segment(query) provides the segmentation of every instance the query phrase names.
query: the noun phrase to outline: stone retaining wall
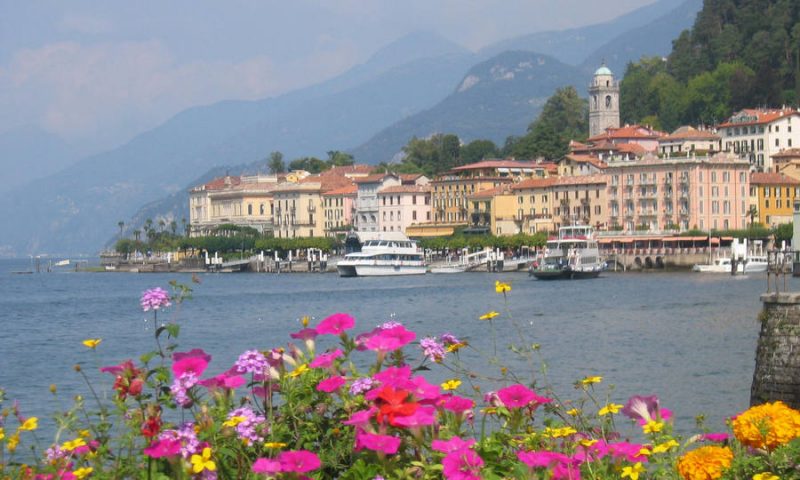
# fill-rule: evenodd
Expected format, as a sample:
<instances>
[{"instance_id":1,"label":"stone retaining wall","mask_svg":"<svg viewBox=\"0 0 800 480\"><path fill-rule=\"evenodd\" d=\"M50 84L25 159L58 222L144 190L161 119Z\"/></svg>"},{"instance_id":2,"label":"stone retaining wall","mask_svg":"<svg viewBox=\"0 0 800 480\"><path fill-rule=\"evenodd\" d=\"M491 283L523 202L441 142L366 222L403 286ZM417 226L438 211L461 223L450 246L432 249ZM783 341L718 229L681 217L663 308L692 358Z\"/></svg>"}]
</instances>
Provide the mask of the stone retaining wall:
<instances>
[{"instance_id":1,"label":"stone retaining wall","mask_svg":"<svg viewBox=\"0 0 800 480\"><path fill-rule=\"evenodd\" d=\"M751 405L780 400L794 408L800 408L800 293L765 293L761 297L764 308L759 317L761 327L756 354L756 362L751 391Z\"/></svg>"}]
</instances>

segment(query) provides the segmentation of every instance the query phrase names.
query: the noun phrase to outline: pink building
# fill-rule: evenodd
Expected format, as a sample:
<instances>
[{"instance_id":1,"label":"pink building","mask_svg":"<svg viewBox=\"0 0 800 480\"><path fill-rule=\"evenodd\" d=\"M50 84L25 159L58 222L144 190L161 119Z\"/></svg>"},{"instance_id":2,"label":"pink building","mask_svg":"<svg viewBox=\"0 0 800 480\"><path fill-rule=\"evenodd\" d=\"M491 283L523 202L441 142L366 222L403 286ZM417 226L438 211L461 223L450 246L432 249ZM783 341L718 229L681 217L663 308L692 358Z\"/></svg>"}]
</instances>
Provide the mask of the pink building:
<instances>
[{"instance_id":1,"label":"pink building","mask_svg":"<svg viewBox=\"0 0 800 480\"><path fill-rule=\"evenodd\" d=\"M431 185L402 185L386 187L378 192L378 219L379 231L400 232L404 233L409 225L430 222L431 218Z\"/></svg>"},{"instance_id":2,"label":"pink building","mask_svg":"<svg viewBox=\"0 0 800 480\"><path fill-rule=\"evenodd\" d=\"M695 228L702 230L745 229L749 198L749 162L730 154L718 154L713 156L663 159L651 154L636 162L610 162L606 171L608 178L608 212L610 228L621 228L626 231L649 231L678 230L683 231Z\"/></svg>"}]
</instances>

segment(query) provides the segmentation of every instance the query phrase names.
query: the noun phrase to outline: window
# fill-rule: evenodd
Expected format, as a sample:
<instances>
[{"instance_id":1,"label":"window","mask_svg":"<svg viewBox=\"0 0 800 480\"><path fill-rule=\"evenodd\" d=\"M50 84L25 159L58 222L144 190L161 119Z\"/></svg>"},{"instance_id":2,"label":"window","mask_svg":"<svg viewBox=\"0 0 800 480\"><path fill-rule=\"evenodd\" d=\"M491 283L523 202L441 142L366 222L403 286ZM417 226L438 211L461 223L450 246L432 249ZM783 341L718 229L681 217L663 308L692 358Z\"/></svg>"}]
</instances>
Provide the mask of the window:
<instances>
[{"instance_id":1,"label":"window","mask_svg":"<svg viewBox=\"0 0 800 480\"><path fill-rule=\"evenodd\" d=\"M769 198L770 194L770 188L768 187L764 187L763 192L764 190L764 196L765 198Z\"/></svg>"},{"instance_id":2,"label":"window","mask_svg":"<svg viewBox=\"0 0 800 480\"><path fill-rule=\"evenodd\" d=\"M414 210L412 212L412 220L417 220L417 212L418 211Z\"/></svg>"},{"instance_id":3,"label":"window","mask_svg":"<svg viewBox=\"0 0 800 480\"><path fill-rule=\"evenodd\" d=\"M765 202L765 208L770 208L770 203L769 199L766 199Z\"/></svg>"}]
</instances>

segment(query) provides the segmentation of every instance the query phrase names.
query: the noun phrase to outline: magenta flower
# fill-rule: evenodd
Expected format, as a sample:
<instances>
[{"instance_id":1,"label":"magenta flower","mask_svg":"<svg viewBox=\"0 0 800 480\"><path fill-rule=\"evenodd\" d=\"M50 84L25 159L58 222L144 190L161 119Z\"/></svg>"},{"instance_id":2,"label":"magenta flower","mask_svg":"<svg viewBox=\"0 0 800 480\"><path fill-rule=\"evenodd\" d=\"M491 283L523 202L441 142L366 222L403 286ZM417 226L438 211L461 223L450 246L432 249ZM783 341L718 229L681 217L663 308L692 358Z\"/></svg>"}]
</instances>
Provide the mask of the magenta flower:
<instances>
[{"instance_id":1,"label":"magenta flower","mask_svg":"<svg viewBox=\"0 0 800 480\"><path fill-rule=\"evenodd\" d=\"M254 473L258 473L262 474L271 475L281 472L281 464L278 460L266 458L258 458L253 464L251 468Z\"/></svg>"},{"instance_id":2,"label":"magenta flower","mask_svg":"<svg viewBox=\"0 0 800 480\"><path fill-rule=\"evenodd\" d=\"M567 455L560 453L548 451L533 451L529 452L521 451L517 451L517 458L531 468L544 467L551 467L558 463L564 463L572 461Z\"/></svg>"},{"instance_id":3,"label":"magenta flower","mask_svg":"<svg viewBox=\"0 0 800 480\"><path fill-rule=\"evenodd\" d=\"M367 339L365 345L367 349L383 352L388 352L398 350L412 341L416 338L416 334L412 331L406 330L404 326L400 325L385 329L380 329Z\"/></svg>"},{"instance_id":4,"label":"magenta flower","mask_svg":"<svg viewBox=\"0 0 800 480\"><path fill-rule=\"evenodd\" d=\"M171 306L170 299L168 292L159 287L149 289L143 292L140 302L142 309L146 312L150 310L158 310L161 308Z\"/></svg>"},{"instance_id":5,"label":"magenta flower","mask_svg":"<svg viewBox=\"0 0 800 480\"><path fill-rule=\"evenodd\" d=\"M643 444L638 444L626 442L618 442L614 443L608 443L607 447L614 458L623 458L632 463L639 462L647 462L647 456L640 453L643 448Z\"/></svg>"},{"instance_id":6,"label":"magenta flower","mask_svg":"<svg viewBox=\"0 0 800 480\"><path fill-rule=\"evenodd\" d=\"M416 376L411 381L410 391L415 398L421 402L432 403L436 402L441 397L441 390L439 385L430 384L423 376Z\"/></svg>"},{"instance_id":7,"label":"magenta flower","mask_svg":"<svg viewBox=\"0 0 800 480\"><path fill-rule=\"evenodd\" d=\"M553 400L548 398L539 396L533 391L521 384L515 384L497 391L497 395L505 407L510 408L521 408L527 406L533 402L537 405L551 402Z\"/></svg>"},{"instance_id":8,"label":"magenta flower","mask_svg":"<svg viewBox=\"0 0 800 480\"><path fill-rule=\"evenodd\" d=\"M442 461L444 477L448 480L481 480L480 472L484 462L478 454L469 449L463 449L446 454Z\"/></svg>"},{"instance_id":9,"label":"magenta flower","mask_svg":"<svg viewBox=\"0 0 800 480\"><path fill-rule=\"evenodd\" d=\"M305 328L297 332L290 333L290 337L294 339L307 340L316 338L318 334L317 330L312 328Z\"/></svg>"},{"instance_id":10,"label":"magenta flower","mask_svg":"<svg viewBox=\"0 0 800 480\"><path fill-rule=\"evenodd\" d=\"M435 408L423 406L419 406L412 414L405 416L397 416L393 425L409 428L431 425L435 423Z\"/></svg>"},{"instance_id":11,"label":"magenta flower","mask_svg":"<svg viewBox=\"0 0 800 480\"><path fill-rule=\"evenodd\" d=\"M474 406L474 401L468 398L452 395L445 398L442 407L446 410L448 410L458 414L460 414L472 409Z\"/></svg>"},{"instance_id":12,"label":"magenta flower","mask_svg":"<svg viewBox=\"0 0 800 480\"><path fill-rule=\"evenodd\" d=\"M335 351L318 355L313 361L309 363L309 367L314 368L328 368L332 366L335 359L340 357L343 355L343 351L340 349L336 349Z\"/></svg>"},{"instance_id":13,"label":"magenta flower","mask_svg":"<svg viewBox=\"0 0 800 480\"><path fill-rule=\"evenodd\" d=\"M204 352L202 349L194 349L188 352L176 352L173 356L172 372L177 378L186 373L193 373L198 377L202 376L212 357Z\"/></svg>"},{"instance_id":14,"label":"magenta flower","mask_svg":"<svg viewBox=\"0 0 800 480\"><path fill-rule=\"evenodd\" d=\"M254 386L251 390L254 396L265 400L270 397L274 393L280 391L280 385L275 383L266 383L266 387L262 386Z\"/></svg>"},{"instance_id":15,"label":"magenta flower","mask_svg":"<svg viewBox=\"0 0 800 480\"><path fill-rule=\"evenodd\" d=\"M468 449L477 442L475 439L464 440L458 437L453 437L448 440L433 440L431 444L431 449L444 453L449 453L464 449Z\"/></svg>"},{"instance_id":16,"label":"magenta flower","mask_svg":"<svg viewBox=\"0 0 800 480\"><path fill-rule=\"evenodd\" d=\"M245 384L245 378L239 375L233 375L227 372L226 372L211 378L200 381L199 384L210 389L235 389Z\"/></svg>"},{"instance_id":17,"label":"magenta flower","mask_svg":"<svg viewBox=\"0 0 800 480\"><path fill-rule=\"evenodd\" d=\"M703 441L707 441L721 443L726 441L730 436L726 433L707 433L699 435L699 440Z\"/></svg>"},{"instance_id":18,"label":"magenta flower","mask_svg":"<svg viewBox=\"0 0 800 480\"><path fill-rule=\"evenodd\" d=\"M350 418L342 423L348 425L361 427L369 424L371 419L378 410L377 408L373 406L366 410L357 411L351 414Z\"/></svg>"},{"instance_id":19,"label":"magenta flower","mask_svg":"<svg viewBox=\"0 0 800 480\"><path fill-rule=\"evenodd\" d=\"M400 367L390 367L374 375L374 379L380 382L384 385L388 385L397 388L403 388L405 389L410 388L410 383L411 367L407 365L404 365Z\"/></svg>"},{"instance_id":20,"label":"magenta flower","mask_svg":"<svg viewBox=\"0 0 800 480\"><path fill-rule=\"evenodd\" d=\"M181 443L179 440L170 438L164 438L155 442L148 447L144 449L144 454L152 458L158 458L175 456L181 453Z\"/></svg>"},{"instance_id":21,"label":"magenta flower","mask_svg":"<svg viewBox=\"0 0 800 480\"><path fill-rule=\"evenodd\" d=\"M343 313L336 313L321 321L319 325L315 329L318 334L342 335L346 330L353 328L355 325L355 321L353 317Z\"/></svg>"},{"instance_id":22,"label":"magenta flower","mask_svg":"<svg viewBox=\"0 0 800 480\"><path fill-rule=\"evenodd\" d=\"M339 376L334 376L321 381L317 386L317 390L323 392L330 393L337 390L346 383L345 377Z\"/></svg>"},{"instance_id":23,"label":"magenta flower","mask_svg":"<svg viewBox=\"0 0 800 480\"><path fill-rule=\"evenodd\" d=\"M290 472L305 473L316 469L321 466L321 462L318 456L312 452L305 450L299 450L295 451L289 451L283 452L278 456L278 460L280 463L281 471L286 472Z\"/></svg>"},{"instance_id":24,"label":"magenta flower","mask_svg":"<svg viewBox=\"0 0 800 480\"><path fill-rule=\"evenodd\" d=\"M360 450L364 448L378 452L381 452L387 454L395 454L398 450L401 443L401 439L395 436L375 434L360 431L356 437L356 451Z\"/></svg>"}]
</instances>

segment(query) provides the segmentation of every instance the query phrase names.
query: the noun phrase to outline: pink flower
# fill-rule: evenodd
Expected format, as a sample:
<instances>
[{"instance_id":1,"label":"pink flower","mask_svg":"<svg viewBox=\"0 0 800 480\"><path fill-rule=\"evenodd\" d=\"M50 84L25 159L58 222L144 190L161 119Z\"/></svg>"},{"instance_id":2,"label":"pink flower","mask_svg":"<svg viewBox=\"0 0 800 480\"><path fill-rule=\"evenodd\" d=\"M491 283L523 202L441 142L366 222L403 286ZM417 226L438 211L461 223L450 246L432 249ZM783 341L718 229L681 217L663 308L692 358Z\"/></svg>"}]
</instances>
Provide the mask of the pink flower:
<instances>
[{"instance_id":1,"label":"pink flower","mask_svg":"<svg viewBox=\"0 0 800 480\"><path fill-rule=\"evenodd\" d=\"M463 440L458 437L453 437L448 440L433 440L431 444L431 449L444 453L448 453L469 448L476 443L476 439Z\"/></svg>"},{"instance_id":2,"label":"pink flower","mask_svg":"<svg viewBox=\"0 0 800 480\"><path fill-rule=\"evenodd\" d=\"M552 470L552 479L557 480L563 479L576 480L580 480L580 471L578 467L578 461L564 454L555 452L545 451L531 452L519 451L517 454L518 459L527 465L531 468L539 468L544 467Z\"/></svg>"},{"instance_id":3,"label":"pink flower","mask_svg":"<svg viewBox=\"0 0 800 480\"><path fill-rule=\"evenodd\" d=\"M230 389L235 389L245 384L245 378L239 375L232 375L226 372L214 377L198 382L201 385L211 389L219 388Z\"/></svg>"},{"instance_id":4,"label":"pink flower","mask_svg":"<svg viewBox=\"0 0 800 480\"><path fill-rule=\"evenodd\" d=\"M504 405L508 408L521 408L526 406L533 402L537 404L549 403L553 400L551 399L539 396L533 391L521 384L515 384L497 391L497 395Z\"/></svg>"},{"instance_id":5,"label":"pink flower","mask_svg":"<svg viewBox=\"0 0 800 480\"><path fill-rule=\"evenodd\" d=\"M144 292L139 302L144 312L151 310L149 309L157 310L163 307L169 307L171 304L168 292L159 287L149 289Z\"/></svg>"},{"instance_id":6,"label":"pink flower","mask_svg":"<svg viewBox=\"0 0 800 480\"><path fill-rule=\"evenodd\" d=\"M212 357L204 352L202 349L194 349L188 352L176 352L173 356L173 361L172 370L175 377L179 377L186 373L194 373L196 377L201 377Z\"/></svg>"},{"instance_id":7,"label":"pink flower","mask_svg":"<svg viewBox=\"0 0 800 480\"><path fill-rule=\"evenodd\" d=\"M281 471L286 472L290 472L305 473L316 469L321 466L321 462L317 455L312 452L305 450L299 450L295 451L289 451L283 452L278 456L278 460L280 463Z\"/></svg>"},{"instance_id":8,"label":"pink flower","mask_svg":"<svg viewBox=\"0 0 800 480\"><path fill-rule=\"evenodd\" d=\"M335 351L318 355L313 361L309 363L309 367L314 368L328 368L332 366L335 359L340 357L343 355L343 351L340 349L336 349Z\"/></svg>"},{"instance_id":9,"label":"pink flower","mask_svg":"<svg viewBox=\"0 0 800 480\"><path fill-rule=\"evenodd\" d=\"M339 389L339 388L346 383L345 377L339 376L334 376L321 381L316 387L318 391L329 393Z\"/></svg>"},{"instance_id":10,"label":"pink flower","mask_svg":"<svg viewBox=\"0 0 800 480\"><path fill-rule=\"evenodd\" d=\"M360 431L356 437L356 450L360 450L364 448L378 452L381 452L387 454L395 454L398 450L401 443L401 439L395 436L375 434Z\"/></svg>"},{"instance_id":11,"label":"pink flower","mask_svg":"<svg viewBox=\"0 0 800 480\"><path fill-rule=\"evenodd\" d=\"M721 443L729 439L729 435L726 433L707 433L705 434L701 434L699 438L700 440L704 440Z\"/></svg>"},{"instance_id":12,"label":"pink flower","mask_svg":"<svg viewBox=\"0 0 800 480\"><path fill-rule=\"evenodd\" d=\"M632 419L637 420L643 420L645 424L649 421L656 419L659 411L659 401L658 397L654 395L650 396L633 395L622 409L622 413Z\"/></svg>"},{"instance_id":13,"label":"pink flower","mask_svg":"<svg viewBox=\"0 0 800 480\"><path fill-rule=\"evenodd\" d=\"M442 461L444 477L448 480L481 480L480 472L484 462L478 454L469 449L462 449L447 454Z\"/></svg>"},{"instance_id":14,"label":"pink flower","mask_svg":"<svg viewBox=\"0 0 800 480\"><path fill-rule=\"evenodd\" d=\"M266 458L258 458L253 464L251 468L254 473L259 473L269 475L273 475L277 473L281 472L281 464L278 460Z\"/></svg>"},{"instance_id":15,"label":"pink flower","mask_svg":"<svg viewBox=\"0 0 800 480\"><path fill-rule=\"evenodd\" d=\"M411 375L411 367L407 365L404 365L400 367L389 367L382 371L375 374L373 378L383 384L397 388L407 389L411 387L410 377Z\"/></svg>"},{"instance_id":16,"label":"pink flower","mask_svg":"<svg viewBox=\"0 0 800 480\"><path fill-rule=\"evenodd\" d=\"M441 395L441 388L437 385L431 384L422 376L416 376L411 381L412 385L410 388L411 394L417 399L422 402L432 403L439 399Z\"/></svg>"},{"instance_id":17,"label":"pink flower","mask_svg":"<svg viewBox=\"0 0 800 480\"><path fill-rule=\"evenodd\" d=\"M319 334L323 334L340 335L349 329L353 328L355 324L354 318L344 313L336 313L322 320L315 330Z\"/></svg>"},{"instance_id":18,"label":"pink flower","mask_svg":"<svg viewBox=\"0 0 800 480\"><path fill-rule=\"evenodd\" d=\"M455 413L463 413L473 408L474 406L474 401L467 398L454 395L446 397L442 405L445 410L451 411Z\"/></svg>"},{"instance_id":19,"label":"pink flower","mask_svg":"<svg viewBox=\"0 0 800 480\"><path fill-rule=\"evenodd\" d=\"M280 391L280 385L273 383L267 383L266 387L262 386L254 386L251 390L254 396L258 397L265 400L274 393Z\"/></svg>"},{"instance_id":20,"label":"pink flower","mask_svg":"<svg viewBox=\"0 0 800 480\"><path fill-rule=\"evenodd\" d=\"M296 339L307 340L316 338L318 334L317 330L312 328L305 328L301 330L290 334L290 338Z\"/></svg>"},{"instance_id":21,"label":"pink flower","mask_svg":"<svg viewBox=\"0 0 800 480\"><path fill-rule=\"evenodd\" d=\"M144 449L144 454L152 458L158 458L174 456L180 454L181 450L181 440L165 438L155 442L148 447Z\"/></svg>"},{"instance_id":22,"label":"pink flower","mask_svg":"<svg viewBox=\"0 0 800 480\"><path fill-rule=\"evenodd\" d=\"M419 406L411 415L396 417L393 425L409 428L431 425L435 422L435 410L433 407Z\"/></svg>"},{"instance_id":23,"label":"pink flower","mask_svg":"<svg viewBox=\"0 0 800 480\"><path fill-rule=\"evenodd\" d=\"M355 412L351 414L350 418L342 423L349 425L361 427L369 424L371 419L375 414L379 410L375 407L371 407L367 410L362 410Z\"/></svg>"},{"instance_id":24,"label":"pink flower","mask_svg":"<svg viewBox=\"0 0 800 480\"><path fill-rule=\"evenodd\" d=\"M607 443L608 449L614 458L623 458L632 463L639 462L646 462L648 458L640 453L644 445L626 442Z\"/></svg>"},{"instance_id":25,"label":"pink flower","mask_svg":"<svg viewBox=\"0 0 800 480\"><path fill-rule=\"evenodd\" d=\"M412 331L406 330L404 326L400 325L385 329L380 329L367 339L365 344L367 349L383 352L388 352L398 350L412 341L416 338L416 334Z\"/></svg>"}]
</instances>

